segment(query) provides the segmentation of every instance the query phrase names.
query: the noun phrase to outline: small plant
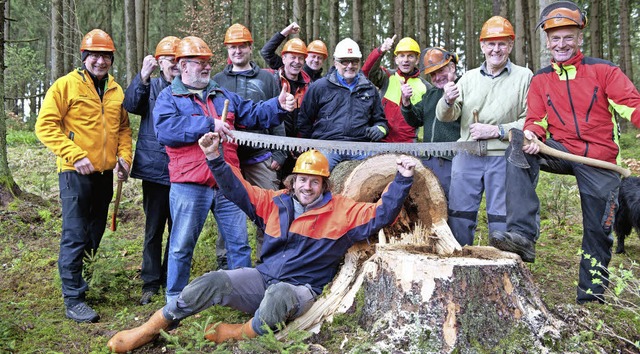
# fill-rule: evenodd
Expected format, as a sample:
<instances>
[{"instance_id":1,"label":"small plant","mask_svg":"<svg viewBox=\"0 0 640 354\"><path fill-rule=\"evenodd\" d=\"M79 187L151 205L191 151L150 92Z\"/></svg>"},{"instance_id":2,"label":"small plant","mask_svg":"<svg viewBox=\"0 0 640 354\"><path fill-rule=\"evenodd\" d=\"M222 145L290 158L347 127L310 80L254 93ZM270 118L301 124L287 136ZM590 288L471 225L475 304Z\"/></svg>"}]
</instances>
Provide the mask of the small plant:
<instances>
[{"instance_id":1,"label":"small plant","mask_svg":"<svg viewBox=\"0 0 640 354\"><path fill-rule=\"evenodd\" d=\"M609 284L604 286L605 292L603 296L598 298L605 303L621 312L628 313L636 322L640 322L640 279L635 274L640 268L637 262L633 261L626 266L621 263L616 267L609 269L605 267L597 260L589 254L583 254L584 258L590 260L592 269L591 272L593 283L603 285L606 280ZM593 330L611 337L615 338L633 346L636 350L640 350L640 339L637 338L637 333L633 334L636 338L629 338L629 333L618 333L602 319L598 319ZM592 293L590 289L586 293Z\"/></svg>"},{"instance_id":2,"label":"small plant","mask_svg":"<svg viewBox=\"0 0 640 354\"><path fill-rule=\"evenodd\" d=\"M287 335L285 339L281 341L277 339L275 332L265 325L262 328L267 332L263 335L259 336L252 340L239 342L240 349L252 353L281 353L285 354L292 353L304 353L308 352L308 345L303 342L311 336L308 332L299 330L290 331ZM278 327L278 331L283 329L285 325L279 324Z\"/></svg>"}]
</instances>

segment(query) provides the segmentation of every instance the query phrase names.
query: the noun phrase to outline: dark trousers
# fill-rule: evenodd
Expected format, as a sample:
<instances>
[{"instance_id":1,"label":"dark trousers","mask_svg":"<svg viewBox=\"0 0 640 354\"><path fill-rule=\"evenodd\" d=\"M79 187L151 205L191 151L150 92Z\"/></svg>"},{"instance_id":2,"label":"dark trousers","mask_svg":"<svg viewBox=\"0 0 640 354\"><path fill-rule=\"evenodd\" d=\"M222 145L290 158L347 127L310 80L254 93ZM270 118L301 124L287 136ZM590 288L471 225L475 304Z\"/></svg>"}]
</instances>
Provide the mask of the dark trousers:
<instances>
[{"instance_id":1,"label":"dark trousers","mask_svg":"<svg viewBox=\"0 0 640 354\"><path fill-rule=\"evenodd\" d=\"M143 198L143 207L146 218L142 266L141 271L141 277L143 281L142 289L157 292L161 286L166 286L167 263L170 234L172 224L172 220L170 214L169 198L170 186L142 180ZM163 252L162 244L164 232L168 224L169 235Z\"/></svg>"},{"instance_id":2,"label":"dark trousers","mask_svg":"<svg viewBox=\"0 0 640 354\"><path fill-rule=\"evenodd\" d=\"M617 203L618 188L620 183L620 175L615 172L568 161L541 154L531 155L524 153L531 168L521 169L508 162L506 183L507 225L508 231L516 232L535 240L539 237L540 203L535 191L540 170L553 173L575 175L580 195L583 223L582 254L581 258L577 294L577 302L596 300L596 295L601 295L608 284L606 277L606 269L612 256L611 251L613 240L611 232ZM568 151L563 145L549 138L545 144L558 150ZM591 266L591 258L596 259L601 266ZM599 277L602 284L592 281ZM591 273L591 271L599 272L603 277ZM511 148L506 151L506 156L510 156ZM593 294L586 294L589 289Z\"/></svg>"},{"instance_id":3,"label":"dark trousers","mask_svg":"<svg viewBox=\"0 0 640 354\"><path fill-rule=\"evenodd\" d=\"M61 279L63 296L65 304L70 306L84 300L88 285L82 275L84 258L95 254L102 238L106 225L109 204L113 195L113 175L112 171L87 175L81 175L74 171L59 172L59 185L62 210L62 230L58 263L59 274Z\"/></svg>"}]
</instances>

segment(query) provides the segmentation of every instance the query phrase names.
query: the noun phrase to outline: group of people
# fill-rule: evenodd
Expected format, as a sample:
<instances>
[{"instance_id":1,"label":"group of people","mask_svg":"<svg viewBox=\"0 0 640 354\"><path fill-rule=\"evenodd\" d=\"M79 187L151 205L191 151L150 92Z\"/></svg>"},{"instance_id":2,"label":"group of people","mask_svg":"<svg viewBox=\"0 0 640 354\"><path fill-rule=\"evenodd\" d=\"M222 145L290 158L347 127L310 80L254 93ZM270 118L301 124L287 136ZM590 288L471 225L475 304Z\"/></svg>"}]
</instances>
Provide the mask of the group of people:
<instances>
[{"instance_id":1,"label":"group of people","mask_svg":"<svg viewBox=\"0 0 640 354\"><path fill-rule=\"evenodd\" d=\"M358 203L331 193L328 176L340 161L367 158L369 154L343 154L312 150L302 153L236 146L232 139L234 129L283 136L343 141L380 141L389 143L487 141L487 155L423 156L420 161L435 173L449 202L449 226L461 245L473 245L481 198L485 194L490 246L519 254L524 262L533 262L540 224L540 205L535 191L539 170L576 175L582 204L584 232L576 301L601 301L607 281L594 274L593 258L606 268L611 258L611 225L615 213L620 176L614 172L542 155L534 142L523 149L531 168L521 168L508 161L510 129L523 130L527 140L539 140L555 149L616 163L620 158L618 119L625 118L640 127L640 95L630 80L613 63L584 56L580 50L587 16L571 1L560 1L543 8L538 26L546 33L552 63L535 74L509 60L516 36L510 21L497 15L485 21L478 40L485 59L481 66L457 77L458 54L439 47L421 48L413 38L401 38L393 50L395 71L379 66L385 53L392 50L396 37L388 38L362 62L362 53L357 43L347 37L336 45L330 70L323 76L323 64L329 57L326 45L318 39L307 46L300 38L285 39L301 30L295 22L274 35L260 51L269 68L263 70L252 60L253 40L249 29L237 23L228 28L224 39L229 64L211 79L212 53L203 39L166 37L157 44L155 55L145 57L140 71L125 92L108 73L116 51L110 36L99 29L88 32L81 44L83 66L55 82L47 94L35 128L39 139L57 155L63 223L58 265L67 317L79 322L96 322L100 316L84 302L87 285L82 276L83 257L96 251L104 231L114 172L121 181L130 175L142 180L146 224L141 276L143 283L140 304L147 304L162 286L166 291L166 305L142 326L116 334L109 342L109 348L120 353L139 347L184 318L219 303L255 315L246 324L222 324L208 330L207 338L216 342L253 337L304 314L336 272L341 258L352 243L366 239L395 219L410 188L416 160L404 156L397 161L398 174L377 203ZM189 283L192 254L210 210L218 225L217 255L219 270L202 275ZM247 217L258 226L258 265L253 269L246 223ZM134 159L127 111L142 116ZM161 244L166 226L170 233L164 253ZM227 115L222 116L225 99L230 102ZM275 51L285 41L279 56ZM150 78L158 67L159 76Z\"/></svg>"}]
</instances>

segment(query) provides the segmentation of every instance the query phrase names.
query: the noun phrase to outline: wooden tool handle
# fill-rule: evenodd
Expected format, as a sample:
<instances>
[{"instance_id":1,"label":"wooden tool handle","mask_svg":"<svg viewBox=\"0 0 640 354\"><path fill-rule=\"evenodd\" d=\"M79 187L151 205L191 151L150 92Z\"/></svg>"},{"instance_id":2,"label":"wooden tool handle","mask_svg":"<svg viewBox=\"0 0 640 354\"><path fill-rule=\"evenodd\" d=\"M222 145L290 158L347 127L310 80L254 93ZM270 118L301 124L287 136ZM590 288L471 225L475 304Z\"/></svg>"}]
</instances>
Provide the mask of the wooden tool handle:
<instances>
[{"instance_id":1,"label":"wooden tool handle","mask_svg":"<svg viewBox=\"0 0 640 354\"><path fill-rule=\"evenodd\" d=\"M116 199L114 203L114 209L112 214L111 225L111 231L116 231L117 225L117 215L119 207L121 196L123 181L118 179L117 186Z\"/></svg>"},{"instance_id":2,"label":"wooden tool handle","mask_svg":"<svg viewBox=\"0 0 640 354\"><path fill-rule=\"evenodd\" d=\"M476 109L474 109L473 112L474 123L478 123L479 121L478 110Z\"/></svg>"},{"instance_id":3,"label":"wooden tool handle","mask_svg":"<svg viewBox=\"0 0 640 354\"><path fill-rule=\"evenodd\" d=\"M227 117L229 104L231 102L227 99L225 99L223 109L221 116L221 119L222 123L225 123Z\"/></svg>"}]
</instances>

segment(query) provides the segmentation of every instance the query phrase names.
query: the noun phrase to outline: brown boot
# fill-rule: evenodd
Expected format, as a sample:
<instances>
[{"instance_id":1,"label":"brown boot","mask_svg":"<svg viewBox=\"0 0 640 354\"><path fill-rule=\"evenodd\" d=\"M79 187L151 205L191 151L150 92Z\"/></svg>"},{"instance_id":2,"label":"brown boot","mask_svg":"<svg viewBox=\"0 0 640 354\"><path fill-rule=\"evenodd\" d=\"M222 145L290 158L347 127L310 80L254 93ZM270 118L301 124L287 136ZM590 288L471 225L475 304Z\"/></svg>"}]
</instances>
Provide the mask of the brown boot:
<instances>
[{"instance_id":1,"label":"brown boot","mask_svg":"<svg viewBox=\"0 0 640 354\"><path fill-rule=\"evenodd\" d=\"M231 339L239 340L243 340L247 338L253 338L257 337L257 333L252 328L251 323L253 319L250 319L249 321L243 324L233 324L221 323L214 328L215 324L207 325L205 338L210 341L214 342L218 344ZM213 330L215 332L208 333Z\"/></svg>"},{"instance_id":2,"label":"brown boot","mask_svg":"<svg viewBox=\"0 0 640 354\"><path fill-rule=\"evenodd\" d=\"M157 310L147 322L138 327L128 330L118 332L109 340L107 346L112 352L121 353L125 353L152 341L159 335L160 331L166 329L172 322L164 317L161 310Z\"/></svg>"}]
</instances>

